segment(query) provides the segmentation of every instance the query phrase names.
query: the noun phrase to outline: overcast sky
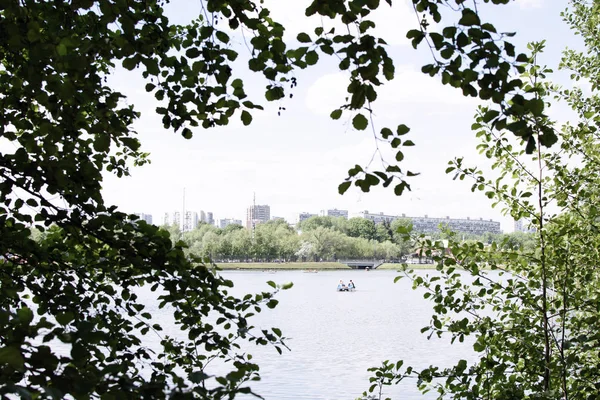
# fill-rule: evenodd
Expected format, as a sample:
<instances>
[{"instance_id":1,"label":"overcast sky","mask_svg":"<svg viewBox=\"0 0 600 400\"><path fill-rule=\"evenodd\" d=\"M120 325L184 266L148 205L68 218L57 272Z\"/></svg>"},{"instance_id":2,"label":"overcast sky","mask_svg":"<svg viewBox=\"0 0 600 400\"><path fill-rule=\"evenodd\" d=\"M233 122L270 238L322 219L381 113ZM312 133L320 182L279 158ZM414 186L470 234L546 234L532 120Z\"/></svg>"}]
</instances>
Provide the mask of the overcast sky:
<instances>
[{"instance_id":1,"label":"overcast sky","mask_svg":"<svg viewBox=\"0 0 600 400\"><path fill-rule=\"evenodd\" d=\"M244 219L246 206L251 205L254 191L257 203L271 205L271 214L294 222L298 213L304 211L316 213L327 208L348 209L351 214L363 210L415 216L490 218L501 221L504 231L512 231L512 221L502 216L481 193L470 193L468 184L456 182L444 173L448 161L455 156L464 156L474 164L482 163L475 150L476 141L470 128L477 103L462 97L460 93L421 73L420 67L431 60L424 48L416 52L404 38L406 30L415 25L415 18L405 0L395 0L392 10L382 1L381 10L375 17L377 32L389 42L388 50L396 62L397 77L380 90L374 109L376 128L404 123L411 127L410 137L417 145L406 151L404 167L422 174L412 180L413 191L397 198L391 189L379 189L364 194L354 186L342 197L336 191L354 164L367 164L376 146L370 131L354 131L349 120L330 121L329 113L343 102L347 76L338 72L334 60L327 60L310 70L297 72L298 84L293 98L276 104L266 104L266 111L255 113L251 127L245 127L237 120L224 128L205 130L198 127L192 140L185 140L178 134L164 130L159 118L152 112L157 103L144 90L144 81L134 72L116 71L111 80L143 114L136 127L144 149L151 153L152 164L133 169L132 177L119 179L106 174L104 193L107 202L120 206L123 211L152 213L155 223L161 223L163 213L182 209L182 192L186 189L186 209L212 211L217 219L230 218ZM499 31L517 31L516 44L523 46L527 41L548 39L547 63L556 67L560 52L572 37L558 14L567 2L551 0L518 0L510 5L493 7L493 19ZM288 27L289 38L294 38L299 31L316 26L321 20L306 21L301 10L309 3L305 0L272 0L265 3L272 8L274 18ZM171 1L169 15L173 21L182 22L199 11L199 1ZM259 75L242 70L236 72L252 90L265 83ZM279 105L287 109L281 116L276 115ZM238 48L247 59L247 51L239 43Z\"/></svg>"}]
</instances>

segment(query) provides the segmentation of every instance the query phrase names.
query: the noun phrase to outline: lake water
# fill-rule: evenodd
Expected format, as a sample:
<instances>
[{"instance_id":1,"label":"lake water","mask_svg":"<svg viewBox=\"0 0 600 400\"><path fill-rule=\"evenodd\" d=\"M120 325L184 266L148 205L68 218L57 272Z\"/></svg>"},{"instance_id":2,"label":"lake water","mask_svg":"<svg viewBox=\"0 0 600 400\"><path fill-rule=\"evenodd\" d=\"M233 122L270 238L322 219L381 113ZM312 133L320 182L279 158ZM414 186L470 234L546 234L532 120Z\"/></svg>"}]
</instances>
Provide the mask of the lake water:
<instances>
[{"instance_id":1,"label":"lake water","mask_svg":"<svg viewBox=\"0 0 600 400\"><path fill-rule=\"evenodd\" d=\"M432 303L422 299L422 293L412 289L412 283L406 278L394 284L395 271L380 271L344 270L307 273L299 271L279 271L273 274L253 271L227 271L222 274L235 283L235 292L239 294L269 290L266 281L272 280L278 283L294 282L293 288L278 295L279 305L273 310L266 309L253 320L254 326L266 328L276 327L281 328L291 350L280 355L272 348L258 348L252 353L260 366L262 381L252 384L252 388L268 400L289 399L357 399L369 386L369 367L377 366L384 360L396 361L403 358L406 365L422 368L430 365L451 366L461 358L472 359L473 355L470 344L449 344L449 338L428 340L419 330L429 324ZM433 393L423 396L416 388L416 380L410 379L400 385L385 388L385 394L394 399L432 399L438 397ZM351 279L356 283L357 291L348 293L335 291L339 279L347 282ZM418 271L423 274L435 274L435 271Z\"/></svg>"},{"instance_id":2,"label":"lake water","mask_svg":"<svg viewBox=\"0 0 600 400\"><path fill-rule=\"evenodd\" d=\"M223 271L222 275L236 283L231 293L241 296L271 289L266 282L272 280L279 284L294 282L293 288L278 294L279 305L273 310L263 307L263 311L249 321L258 328L279 327L287 339L286 344L292 349L280 355L270 346L250 346L250 352L260 367L261 381L249 384L253 390L268 400L318 400L322 399L351 400L358 398L370 385L368 368L380 365L383 360L397 361L401 359L418 370L430 365L451 366L461 359L474 360L474 354L469 344L463 343L449 344L449 338L428 338L419 331L430 322L432 303L423 299L422 292L413 290L411 282L406 278L394 283L394 278L400 274L393 271L338 270L309 273L298 271L280 271L273 273L254 271ZM144 288L139 291L140 300L162 325L164 335L175 337L185 334L172 323L172 317L167 309L157 309L156 294ZM437 399L436 393L421 395L413 378L397 386L385 387L384 394L394 400ZM358 289L354 292L337 292L336 287L340 279L347 283L352 278ZM145 335L142 344L151 348L158 347L160 338L153 335ZM57 341L55 351L68 354L69 348ZM436 274L436 271L418 271L419 274Z\"/></svg>"}]
</instances>

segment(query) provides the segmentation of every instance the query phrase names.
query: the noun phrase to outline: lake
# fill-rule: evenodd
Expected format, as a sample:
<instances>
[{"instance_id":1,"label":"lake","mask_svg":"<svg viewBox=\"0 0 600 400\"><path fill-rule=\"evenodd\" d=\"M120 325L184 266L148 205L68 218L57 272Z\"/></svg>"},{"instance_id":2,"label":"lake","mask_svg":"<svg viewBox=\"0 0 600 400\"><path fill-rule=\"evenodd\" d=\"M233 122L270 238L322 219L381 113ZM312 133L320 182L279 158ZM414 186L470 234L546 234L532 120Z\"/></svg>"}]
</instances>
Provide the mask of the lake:
<instances>
[{"instance_id":1,"label":"lake","mask_svg":"<svg viewBox=\"0 0 600 400\"><path fill-rule=\"evenodd\" d=\"M280 356L272 346L247 346L260 368L262 381L250 383L253 390L268 400L331 399L340 400L355 399L370 387L368 368L380 365L383 360L396 361L403 358L405 364L420 369L433 364L444 367L453 365L460 359L474 360L474 353L468 343L449 344L450 338L428 338L419 330L429 324L432 303L423 299L422 292L413 290L411 282L406 278L394 283L394 278L400 274L394 271L337 270L306 274L301 271L280 271L273 273L240 270L236 271L222 271L222 275L236 283L229 293L241 295L271 290L266 282L272 280L279 284L294 282L293 288L278 294L279 305L273 310L263 307L263 311L249 321L258 328L279 327L287 339L286 344L291 348ZM174 323L168 308L157 309L156 293L142 287L138 292L141 301L164 328L163 334L173 337L185 335ZM421 395L413 378L399 385L384 388L384 394L394 400L437 399L436 393ZM352 278L358 290L352 292L337 292L336 288L340 279L347 283ZM154 335L147 335L143 337L143 346L158 347L160 338ZM53 340L56 351L67 354L70 350L62 343ZM437 274L436 270L421 270L419 274Z\"/></svg>"},{"instance_id":2,"label":"lake","mask_svg":"<svg viewBox=\"0 0 600 400\"><path fill-rule=\"evenodd\" d=\"M393 271L340 270L305 273L298 271L280 271L273 273L250 271L226 271L221 274L234 282L236 294L252 293L270 289L265 281L272 280L277 283L294 282L293 288L278 295L279 305L273 310L266 309L253 320L254 326L266 328L276 327L281 328L291 350L279 355L274 348L258 347L252 353L261 369L262 382L252 383L252 388L268 400L285 399L357 399L369 386L369 367L377 366L384 360L396 361L403 358L406 365L422 368L431 365L450 366L462 358L473 358L472 346L465 344L449 345L449 338L427 340L426 336L420 333L420 329L428 324L431 316L431 303L422 298L422 293L412 289L412 283L406 278L394 284L393 279L400 273ZM432 399L438 397L433 393L423 396L416 388L416 380L410 379L398 386L386 387L385 394L395 399ZM356 292L336 292L336 286L340 279L347 283L351 279L357 284ZM421 274L436 274L436 271L417 271Z\"/></svg>"}]
</instances>

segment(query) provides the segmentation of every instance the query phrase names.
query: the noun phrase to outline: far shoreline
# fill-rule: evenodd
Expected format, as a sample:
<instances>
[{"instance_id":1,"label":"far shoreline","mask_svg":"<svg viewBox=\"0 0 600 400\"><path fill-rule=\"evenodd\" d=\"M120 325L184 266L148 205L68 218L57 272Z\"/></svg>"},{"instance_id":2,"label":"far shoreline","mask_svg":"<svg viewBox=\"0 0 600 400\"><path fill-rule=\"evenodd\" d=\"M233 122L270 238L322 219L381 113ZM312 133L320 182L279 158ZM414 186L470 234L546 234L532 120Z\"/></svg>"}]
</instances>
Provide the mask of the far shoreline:
<instances>
[{"instance_id":1,"label":"far shoreline","mask_svg":"<svg viewBox=\"0 0 600 400\"><path fill-rule=\"evenodd\" d=\"M293 270L316 271L341 270L354 270L343 263L335 262L292 262L278 263L274 262L268 263L257 262L239 263L214 263L222 270L262 270L269 271L284 270L289 271ZM383 270L390 271L403 269L403 265L407 265L409 269L420 269L427 270L436 268L436 264L413 264L391 263L385 263L374 269L370 269L370 271L377 270Z\"/></svg>"}]
</instances>

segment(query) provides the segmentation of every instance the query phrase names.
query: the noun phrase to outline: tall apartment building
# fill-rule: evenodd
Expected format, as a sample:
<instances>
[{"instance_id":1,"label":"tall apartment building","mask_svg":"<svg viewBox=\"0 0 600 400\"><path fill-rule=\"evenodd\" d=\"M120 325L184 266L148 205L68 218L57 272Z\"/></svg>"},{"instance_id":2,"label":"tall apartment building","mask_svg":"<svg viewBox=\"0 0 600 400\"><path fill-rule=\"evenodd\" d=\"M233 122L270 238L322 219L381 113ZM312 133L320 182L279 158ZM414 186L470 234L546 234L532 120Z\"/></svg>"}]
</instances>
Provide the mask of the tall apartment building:
<instances>
[{"instance_id":1,"label":"tall apartment building","mask_svg":"<svg viewBox=\"0 0 600 400\"><path fill-rule=\"evenodd\" d=\"M140 220L144 220L146 223L151 224L153 223L153 219L151 214L141 213L135 213L135 215L139 217Z\"/></svg>"},{"instance_id":2,"label":"tall apartment building","mask_svg":"<svg viewBox=\"0 0 600 400\"><path fill-rule=\"evenodd\" d=\"M178 211L170 213L166 213L164 214L163 223L165 225L176 225L180 227L181 227L181 213Z\"/></svg>"},{"instance_id":3,"label":"tall apartment building","mask_svg":"<svg viewBox=\"0 0 600 400\"><path fill-rule=\"evenodd\" d=\"M205 222L206 224L207 220L207 217L205 212L201 210L199 214L199 218L201 222Z\"/></svg>"},{"instance_id":4,"label":"tall apartment building","mask_svg":"<svg viewBox=\"0 0 600 400\"><path fill-rule=\"evenodd\" d=\"M299 223L310 218L314 216L317 216L317 214L314 214L306 212L302 212L298 214L298 217L297 222Z\"/></svg>"},{"instance_id":5,"label":"tall apartment building","mask_svg":"<svg viewBox=\"0 0 600 400\"><path fill-rule=\"evenodd\" d=\"M192 230L196 228L199 222L198 213L194 211L186 211L185 214L183 222L182 230L183 232L187 232Z\"/></svg>"},{"instance_id":6,"label":"tall apartment building","mask_svg":"<svg viewBox=\"0 0 600 400\"><path fill-rule=\"evenodd\" d=\"M247 208L246 219L246 227L251 230L255 225L266 222L270 220L270 205L252 205Z\"/></svg>"},{"instance_id":7,"label":"tall apartment building","mask_svg":"<svg viewBox=\"0 0 600 400\"><path fill-rule=\"evenodd\" d=\"M214 225L215 221L214 220L213 213L211 212L206 212L206 222L211 225Z\"/></svg>"},{"instance_id":8,"label":"tall apartment building","mask_svg":"<svg viewBox=\"0 0 600 400\"><path fill-rule=\"evenodd\" d=\"M241 220L233 219L220 219L219 222L219 228L223 229L229 225L242 225L242 221Z\"/></svg>"}]
</instances>

